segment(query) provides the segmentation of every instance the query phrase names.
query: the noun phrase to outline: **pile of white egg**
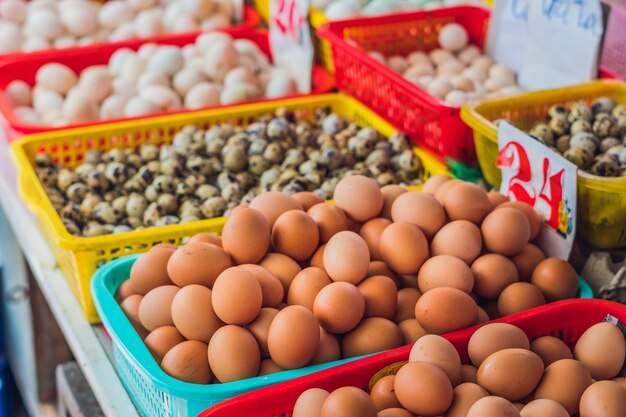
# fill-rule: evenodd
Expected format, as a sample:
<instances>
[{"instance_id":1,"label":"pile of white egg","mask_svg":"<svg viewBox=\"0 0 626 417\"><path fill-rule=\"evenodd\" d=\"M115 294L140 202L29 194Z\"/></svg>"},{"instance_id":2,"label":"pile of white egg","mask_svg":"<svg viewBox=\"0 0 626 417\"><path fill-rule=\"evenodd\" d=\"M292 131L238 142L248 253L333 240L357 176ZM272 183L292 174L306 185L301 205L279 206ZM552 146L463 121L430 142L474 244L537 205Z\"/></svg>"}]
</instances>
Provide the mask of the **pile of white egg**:
<instances>
[{"instance_id":1,"label":"pile of white egg","mask_svg":"<svg viewBox=\"0 0 626 417\"><path fill-rule=\"evenodd\" d=\"M273 66L255 43L248 39L234 39L224 32L209 32L199 36L195 43L180 47L168 45L145 44L136 51L126 48L118 49L110 58L108 64L88 67L79 74L61 63L47 63L38 70L34 88L23 81L15 80L6 87L5 94L12 106L17 117L26 123L56 126L109 119L139 116L182 109L195 109L266 98L275 98L298 93L296 83L284 69Z\"/></svg>"},{"instance_id":2,"label":"pile of white egg","mask_svg":"<svg viewBox=\"0 0 626 417\"><path fill-rule=\"evenodd\" d=\"M438 36L439 47L428 52L416 51L406 56L394 55L387 57L376 51L367 52L372 58L382 63L414 84L424 89L431 95L449 104L457 106L469 101L514 95L522 92L521 88L517 85L516 74L506 66L496 63L476 46L470 45L468 33L462 25L455 23L449 23L442 28Z\"/></svg>"},{"instance_id":3,"label":"pile of white egg","mask_svg":"<svg viewBox=\"0 0 626 417\"><path fill-rule=\"evenodd\" d=\"M234 17L233 0L113 0L102 3L86 0L1 0L0 5L0 53L6 53L22 51L26 52L54 48L61 48L107 41L111 42L150 37L170 33L180 33L229 27Z\"/></svg>"},{"instance_id":4,"label":"pile of white egg","mask_svg":"<svg viewBox=\"0 0 626 417\"><path fill-rule=\"evenodd\" d=\"M371 16L422 9L432 9L444 6L450 6L464 4L471 4L478 5L485 4L480 0L312 0L311 5L324 11L324 14L331 20L336 20L350 18L358 16Z\"/></svg>"}]
</instances>

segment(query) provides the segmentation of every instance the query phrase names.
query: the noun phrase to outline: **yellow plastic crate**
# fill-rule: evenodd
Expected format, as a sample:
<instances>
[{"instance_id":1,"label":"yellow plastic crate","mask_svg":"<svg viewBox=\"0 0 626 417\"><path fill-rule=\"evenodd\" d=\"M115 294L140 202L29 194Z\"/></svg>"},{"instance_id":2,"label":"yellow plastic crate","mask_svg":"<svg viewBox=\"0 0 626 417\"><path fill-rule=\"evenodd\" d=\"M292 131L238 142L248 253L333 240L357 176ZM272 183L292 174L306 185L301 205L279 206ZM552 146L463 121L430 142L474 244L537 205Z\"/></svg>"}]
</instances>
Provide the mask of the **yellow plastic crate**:
<instances>
[{"instance_id":1,"label":"yellow plastic crate","mask_svg":"<svg viewBox=\"0 0 626 417\"><path fill-rule=\"evenodd\" d=\"M500 187L501 171L495 166L498 151L497 140L497 129L493 121L501 118L509 120L520 129L529 130L535 124L546 119L548 110L552 105L562 103L568 105L581 100L589 103L599 97L606 96L621 104L626 104L626 84L614 81L598 81L590 83L564 88L528 93L508 98L489 100L476 105L464 105L461 110L461 118L473 129L477 157L485 179L493 186ZM577 182L578 202L578 234L587 242L599 248L614 248L626 246L626 178L607 178L595 176L579 170Z\"/></svg>"},{"instance_id":2,"label":"yellow plastic crate","mask_svg":"<svg viewBox=\"0 0 626 417\"><path fill-rule=\"evenodd\" d=\"M87 151L93 149L105 151L113 148L134 147L147 143L162 144L171 142L178 131L189 124L204 128L216 123L229 122L244 126L254 122L260 115L269 113L282 106L295 111L301 117L311 119L315 109L326 107L362 126L371 126L387 137L398 131L355 99L339 94L329 94L256 104L243 105L233 108L184 113L179 115L151 118L137 121L105 124L92 127L59 131L27 136L12 144L12 152L19 171L19 188L21 196L28 206L36 215L42 232L51 246L60 267L65 274L69 284L82 306L88 321L95 323L99 322L90 291L90 278L100 265L115 258L145 251L156 244L163 242L181 244L184 239L200 232L220 233L225 222L224 218L209 219L187 224L167 226L112 235L93 237L77 237L70 234L63 225L59 216L53 207L36 175L34 168L34 157L41 152L49 153L58 161L69 167L77 166ZM427 152L416 148L415 151L424 164L424 179L435 174L448 172L446 165Z\"/></svg>"}]
</instances>

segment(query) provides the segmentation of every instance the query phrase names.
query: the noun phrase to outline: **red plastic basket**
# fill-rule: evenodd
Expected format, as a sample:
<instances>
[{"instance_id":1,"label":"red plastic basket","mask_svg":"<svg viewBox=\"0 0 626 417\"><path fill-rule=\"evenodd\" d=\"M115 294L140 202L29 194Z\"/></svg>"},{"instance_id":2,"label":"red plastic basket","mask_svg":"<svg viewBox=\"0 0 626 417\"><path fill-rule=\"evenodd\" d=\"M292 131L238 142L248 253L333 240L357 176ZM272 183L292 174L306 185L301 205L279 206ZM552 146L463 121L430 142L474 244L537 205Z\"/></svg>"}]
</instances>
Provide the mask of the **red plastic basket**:
<instances>
[{"instance_id":1,"label":"red plastic basket","mask_svg":"<svg viewBox=\"0 0 626 417\"><path fill-rule=\"evenodd\" d=\"M4 89L11 81L18 79L22 80L29 84L34 85L36 72L43 65L50 62L58 62L66 65L78 73L90 66L107 64L109 59L113 53L121 48L139 49L145 43L144 39L116 44L104 44L87 47L66 49L42 52L0 62L0 89ZM10 142L26 134L96 125L112 122L145 119L146 116L131 118L113 119L55 127L42 125L35 125L23 122L16 116L10 103L4 94L0 92L0 113L3 118L5 135ZM220 29L219 31L228 33L236 39L244 38L249 39L256 43L267 56L271 57L268 32L249 29ZM313 85L312 94L328 93L335 88L334 79L321 67L315 66L313 72ZM176 36L158 39L153 43L183 46L194 42L199 34ZM151 114L146 117L155 117L167 114L179 114L193 110L179 110ZM267 99L255 100L255 102L267 101ZM287 97L281 97L280 99L294 97L298 95ZM230 106L217 106L224 109Z\"/></svg>"},{"instance_id":2,"label":"red plastic basket","mask_svg":"<svg viewBox=\"0 0 626 417\"><path fill-rule=\"evenodd\" d=\"M93 45L77 46L69 48L51 49L29 52L16 52L0 54L0 62L9 59L22 58L40 54L48 55L48 53L69 50L82 50L96 45L101 46L128 46L138 42L142 43L155 42L155 43L168 41L175 42L180 39L184 39L191 36L196 37L203 31L195 31L193 32L164 34L157 36L144 38L140 38L117 42L101 42ZM230 29L253 29L259 27L261 23L261 17L255 8L250 6L244 6L244 12L243 21L232 26Z\"/></svg>"},{"instance_id":3,"label":"red plastic basket","mask_svg":"<svg viewBox=\"0 0 626 417\"><path fill-rule=\"evenodd\" d=\"M266 388L228 400L204 411L197 417L231 417L235 416L258 417L290 417L295 403L300 394L309 388L320 388L331 391L343 386L354 386L367 389L371 378L379 371L390 364L407 360L412 346L410 345L347 364ZM554 303L493 321L514 324L520 328L532 339L547 335L556 336L572 346L589 327L603 320L606 314L610 314L626 322L626 306L612 302L594 299L577 299ZM467 345L472 334L482 325L444 335L457 349L463 362L468 363Z\"/></svg>"},{"instance_id":4,"label":"red plastic basket","mask_svg":"<svg viewBox=\"0 0 626 417\"><path fill-rule=\"evenodd\" d=\"M612 2L610 4L611 10L605 32L605 36L601 60L602 70L613 75L613 78L626 79L626 3Z\"/></svg>"}]
</instances>

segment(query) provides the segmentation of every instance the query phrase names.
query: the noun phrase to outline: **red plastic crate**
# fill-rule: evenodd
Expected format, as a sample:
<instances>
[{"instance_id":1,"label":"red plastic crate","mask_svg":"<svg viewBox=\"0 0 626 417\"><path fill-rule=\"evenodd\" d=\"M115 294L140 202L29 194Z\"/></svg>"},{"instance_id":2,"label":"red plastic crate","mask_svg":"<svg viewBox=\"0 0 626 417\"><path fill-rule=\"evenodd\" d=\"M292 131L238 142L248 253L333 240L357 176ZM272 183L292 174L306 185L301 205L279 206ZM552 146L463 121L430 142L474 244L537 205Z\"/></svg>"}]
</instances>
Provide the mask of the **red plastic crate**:
<instances>
[{"instance_id":1,"label":"red plastic crate","mask_svg":"<svg viewBox=\"0 0 626 417\"><path fill-rule=\"evenodd\" d=\"M626 79L626 3L610 2L611 9L607 24L605 31L605 36L601 60L601 71L614 75L612 78Z\"/></svg>"},{"instance_id":2,"label":"red plastic crate","mask_svg":"<svg viewBox=\"0 0 626 417\"><path fill-rule=\"evenodd\" d=\"M204 411L197 417L231 417L235 416L258 417L290 417L295 403L301 393L311 388L320 388L331 391L344 386L354 386L367 389L371 378L379 371L390 364L407 360L412 346L403 347L303 377L246 394L221 403ZM550 335L560 338L572 347L582 334L591 326L603 320L606 314L610 314L626 322L626 306L612 302L594 299L578 299L558 302L492 321L510 323L522 329L532 340L545 335ZM453 344L458 351L464 363L468 363L467 345L471 336L483 324L445 335Z\"/></svg>"},{"instance_id":3,"label":"red plastic crate","mask_svg":"<svg viewBox=\"0 0 626 417\"><path fill-rule=\"evenodd\" d=\"M102 46L116 46L120 47L124 46L129 47L135 43L139 42L141 43L175 42L180 39L184 39L191 36L195 37L202 33L202 31L195 31L193 32L164 34L152 37L134 39L117 42L101 42L96 44L81 46L76 46L68 48L55 48L38 51L28 52L16 52L0 54L0 62L9 59L22 58L40 54L48 55L48 53L69 50L80 50L90 48L95 45ZM228 29L253 29L259 27L261 23L261 17L255 8L250 6L244 6L244 12L243 21L232 26Z\"/></svg>"},{"instance_id":4,"label":"red plastic crate","mask_svg":"<svg viewBox=\"0 0 626 417\"><path fill-rule=\"evenodd\" d=\"M106 65L109 59L114 52L122 48L138 49L145 44L145 40L135 40L127 42L112 44L100 44L87 47L63 49L24 55L20 58L8 59L0 62L0 89L4 89L13 80L22 80L32 86L35 82L35 76L38 69L46 63L55 62L65 64L77 73L92 65ZM110 119L85 123L72 124L56 127L26 123L17 118L10 103L2 91L0 95L0 112L6 137L10 142L26 134L97 125L114 122L143 119L171 114L179 114L195 110L180 110L158 113L132 118ZM228 33L236 39L249 39L256 43L267 56L271 57L268 32L264 30L240 29L221 29L217 30ZM327 93L333 90L335 86L333 77L320 66L315 66L313 72L313 88L311 94ZM157 39L154 43L182 46L193 42L201 34L197 33L192 35L172 36ZM238 103L233 105L215 107L224 108L242 104ZM260 99L253 102L267 101L271 99ZM302 95L298 94L288 97L281 97L281 99Z\"/></svg>"}]
</instances>

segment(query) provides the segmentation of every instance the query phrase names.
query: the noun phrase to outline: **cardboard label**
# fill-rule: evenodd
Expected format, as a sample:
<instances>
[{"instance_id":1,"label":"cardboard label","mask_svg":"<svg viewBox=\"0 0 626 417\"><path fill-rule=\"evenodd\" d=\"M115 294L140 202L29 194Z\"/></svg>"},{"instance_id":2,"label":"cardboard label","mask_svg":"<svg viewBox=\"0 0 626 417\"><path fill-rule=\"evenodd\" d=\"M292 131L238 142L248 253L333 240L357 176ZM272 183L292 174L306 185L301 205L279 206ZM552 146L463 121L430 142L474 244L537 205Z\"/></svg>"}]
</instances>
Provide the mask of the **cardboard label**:
<instances>
[{"instance_id":1,"label":"cardboard label","mask_svg":"<svg viewBox=\"0 0 626 417\"><path fill-rule=\"evenodd\" d=\"M270 0L270 42L275 64L287 70L297 83L300 94L311 92L312 73L314 52L308 18L310 0Z\"/></svg>"},{"instance_id":2,"label":"cardboard label","mask_svg":"<svg viewBox=\"0 0 626 417\"><path fill-rule=\"evenodd\" d=\"M371 379L369 383L369 390L371 391L372 387L381 379L386 376L392 375L396 375L403 366L409 362L407 361L400 361L402 362L397 362L387 366L375 374Z\"/></svg>"},{"instance_id":3,"label":"cardboard label","mask_svg":"<svg viewBox=\"0 0 626 417\"><path fill-rule=\"evenodd\" d=\"M499 152L496 165L501 169L502 175L501 193L509 197L511 201L520 201L528 204L536 210L545 222L536 242L548 256L568 260L575 237L576 227L577 199L577 167L530 136L505 121L499 124L498 137Z\"/></svg>"}]
</instances>

